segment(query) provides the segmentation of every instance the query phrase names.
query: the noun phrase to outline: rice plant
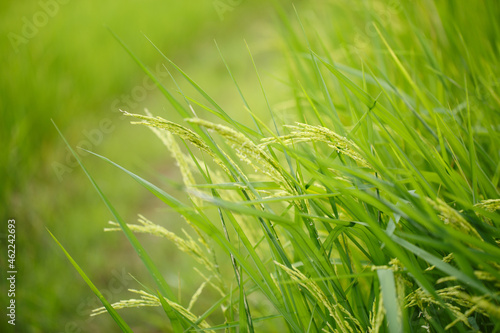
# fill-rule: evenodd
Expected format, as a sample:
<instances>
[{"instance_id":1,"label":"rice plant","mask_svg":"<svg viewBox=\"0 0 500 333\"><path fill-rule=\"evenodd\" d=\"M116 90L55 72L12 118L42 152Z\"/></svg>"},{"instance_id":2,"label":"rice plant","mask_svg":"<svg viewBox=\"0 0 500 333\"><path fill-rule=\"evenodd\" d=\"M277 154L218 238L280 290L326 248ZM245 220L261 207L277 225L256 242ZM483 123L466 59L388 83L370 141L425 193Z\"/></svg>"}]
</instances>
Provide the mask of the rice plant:
<instances>
[{"instance_id":1,"label":"rice plant","mask_svg":"<svg viewBox=\"0 0 500 333\"><path fill-rule=\"evenodd\" d=\"M162 307L174 332L196 331L269 332L282 328L291 332L500 332L500 230L499 95L499 4L487 1L465 5L457 14L451 2L426 4L366 1L359 13L345 8L342 2L328 4L322 13L276 8L280 20L276 27L282 34L282 51L289 69L283 84L288 87L286 118L269 103L267 114L251 108L221 52L222 60L241 97L241 111L249 113L252 123L239 122L190 77L159 50L167 64L192 86L199 96L189 96L179 89L180 97L166 89L124 43L118 40L152 79L184 121L176 124L153 111L135 114L122 110L135 126L148 126L179 166L185 198L174 198L169 192L97 153L92 154L124 171L179 214L194 233L177 234L141 215L136 223L125 223L87 172L89 178L116 218L105 231L124 231L157 284L139 286L130 291L133 298L95 309L92 316L108 312L126 330L118 309L130 307ZM179 302L137 238L145 233L161 237L198 262L193 269L202 281L189 302ZM366 47L345 44L355 33L341 35L328 21L338 10L354 17L350 23L367 22ZM209 287L219 296L204 313L193 313L193 306ZM268 95L250 51L249 56L267 103ZM218 263L229 262L232 270L224 272ZM392 17L388 25L382 14ZM470 26L462 26L467 18Z\"/></svg>"}]
</instances>

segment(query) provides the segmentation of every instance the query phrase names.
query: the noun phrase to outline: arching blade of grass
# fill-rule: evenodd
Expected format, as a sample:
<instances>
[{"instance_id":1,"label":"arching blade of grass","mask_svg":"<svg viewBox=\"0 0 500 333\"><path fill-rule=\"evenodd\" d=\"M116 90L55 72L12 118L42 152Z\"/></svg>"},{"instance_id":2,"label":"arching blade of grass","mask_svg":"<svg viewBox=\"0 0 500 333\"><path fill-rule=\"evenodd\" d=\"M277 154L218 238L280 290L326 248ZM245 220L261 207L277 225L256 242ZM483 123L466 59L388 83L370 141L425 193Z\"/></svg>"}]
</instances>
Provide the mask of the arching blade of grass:
<instances>
[{"instance_id":1,"label":"arching blade of grass","mask_svg":"<svg viewBox=\"0 0 500 333\"><path fill-rule=\"evenodd\" d=\"M162 93L172 105L181 116L186 117L190 117L192 116L173 96L165 87L160 81L146 66L132 51L112 30L108 29L113 36L132 58L156 85Z\"/></svg>"},{"instance_id":2,"label":"arching blade of grass","mask_svg":"<svg viewBox=\"0 0 500 333\"><path fill-rule=\"evenodd\" d=\"M207 101L215 107L220 118L225 120L230 123L238 129L242 129L248 132L255 132L251 129L246 126L246 125L239 123L235 121L218 105L216 101L211 98L209 94L204 91L194 80L163 53L147 36L146 38L151 44L159 53L166 60L189 82L191 86L195 88Z\"/></svg>"},{"instance_id":3,"label":"arching blade of grass","mask_svg":"<svg viewBox=\"0 0 500 333\"><path fill-rule=\"evenodd\" d=\"M62 138L64 142L79 164L103 201L115 219L119 224L124 233L138 255L146 267L163 295L176 302L176 296L166 282L158 269L127 224L120 216L113 206L111 204L106 197L85 167L64 136L55 123L54 121L53 123L56 129Z\"/></svg>"},{"instance_id":4,"label":"arching blade of grass","mask_svg":"<svg viewBox=\"0 0 500 333\"><path fill-rule=\"evenodd\" d=\"M257 209L236 203L231 202L217 198L207 196L201 193L193 193L202 199L214 205L225 209L230 210L243 215L259 217L287 225L291 225L292 223L289 219L269 212L264 210L257 210Z\"/></svg>"},{"instance_id":5,"label":"arching blade of grass","mask_svg":"<svg viewBox=\"0 0 500 333\"><path fill-rule=\"evenodd\" d=\"M248 134L258 138L263 137L261 133L259 133L247 126L231 118L231 121L230 121L222 116L221 116L220 112L215 109L209 107L196 100L195 99L188 96L186 96L186 100L198 106L214 115L223 120L227 122L232 124L234 127L239 129L240 130L244 130L244 132Z\"/></svg>"},{"instance_id":6,"label":"arching blade of grass","mask_svg":"<svg viewBox=\"0 0 500 333\"><path fill-rule=\"evenodd\" d=\"M341 194L337 191L336 193L314 194L307 194L290 196L276 197L262 199L256 200L236 202L235 204L247 206L248 205L253 205L261 203L284 202L290 202L294 200L301 201L305 200L318 199L325 199L335 197Z\"/></svg>"},{"instance_id":7,"label":"arching blade of grass","mask_svg":"<svg viewBox=\"0 0 500 333\"><path fill-rule=\"evenodd\" d=\"M157 295L159 299L163 309L170 320L172 327L174 333L182 333L185 331L184 330L180 321L177 315L168 302L165 300L160 291L157 291Z\"/></svg>"},{"instance_id":8,"label":"arching blade of grass","mask_svg":"<svg viewBox=\"0 0 500 333\"><path fill-rule=\"evenodd\" d=\"M369 109L373 108L376 100L373 98L362 89L355 84L348 78L343 74L333 65L323 59L317 54L311 50L311 58L319 60L339 81L353 92Z\"/></svg>"},{"instance_id":9,"label":"arching blade of grass","mask_svg":"<svg viewBox=\"0 0 500 333\"><path fill-rule=\"evenodd\" d=\"M403 332L403 328L401 324L401 319L399 315L399 307L395 283L394 274L393 270L381 269L377 271L382 292L383 302L385 309L390 333L394 333Z\"/></svg>"},{"instance_id":10,"label":"arching blade of grass","mask_svg":"<svg viewBox=\"0 0 500 333\"><path fill-rule=\"evenodd\" d=\"M116 322L122 331L123 332L128 332L132 333L131 329L106 299L92 282L90 279L75 261L66 250L63 246L53 234L47 229L48 232L65 254L68 259L84 280L101 302L115 322Z\"/></svg>"},{"instance_id":11,"label":"arching blade of grass","mask_svg":"<svg viewBox=\"0 0 500 333\"><path fill-rule=\"evenodd\" d=\"M425 108L432 114L431 110L432 110L431 104L428 98L419 86L414 80L392 48L384 37L378 26L375 24L374 26L379 36L389 52L395 63L401 72L405 79L406 79L417 96L423 104L424 108Z\"/></svg>"},{"instance_id":12,"label":"arching blade of grass","mask_svg":"<svg viewBox=\"0 0 500 333\"><path fill-rule=\"evenodd\" d=\"M227 69L228 73L232 80L240 96L240 97L244 104L246 108L250 110L250 107L241 90L238 83L237 82L231 71L229 66L226 62L221 50L218 45L216 41L214 41L222 61ZM258 130L260 135L262 135L262 131L252 114L251 114L253 122L255 126Z\"/></svg>"},{"instance_id":13,"label":"arching blade of grass","mask_svg":"<svg viewBox=\"0 0 500 333\"><path fill-rule=\"evenodd\" d=\"M322 92L324 96L325 100L327 100L330 111L332 114L331 118L335 126L335 130L341 135L343 135L345 130L343 124L341 123L339 115L334 105L330 91L327 86L324 78L320 70L316 60L313 56L311 47L306 32L299 15L295 7L294 8L295 14L299 23L301 29L308 49L310 51L311 59L313 63L313 67L314 73L321 87Z\"/></svg>"},{"instance_id":14,"label":"arching blade of grass","mask_svg":"<svg viewBox=\"0 0 500 333\"><path fill-rule=\"evenodd\" d=\"M245 40L245 44L255 72L257 78L261 89L262 94L266 103L267 108L275 129L276 134L281 135L276 121L274 115L274 113L269 102L269 100L256 64L252 53L249 46ZM295 175L294 168L291 161L289 157L285 151L285 157L288 164L290 170L290 174L294 177ZM268 147L268 150L272 157L276 158L275 152ZM253 119L256 119L255 114L251 113Z\"/></svg>"}]
</instances>

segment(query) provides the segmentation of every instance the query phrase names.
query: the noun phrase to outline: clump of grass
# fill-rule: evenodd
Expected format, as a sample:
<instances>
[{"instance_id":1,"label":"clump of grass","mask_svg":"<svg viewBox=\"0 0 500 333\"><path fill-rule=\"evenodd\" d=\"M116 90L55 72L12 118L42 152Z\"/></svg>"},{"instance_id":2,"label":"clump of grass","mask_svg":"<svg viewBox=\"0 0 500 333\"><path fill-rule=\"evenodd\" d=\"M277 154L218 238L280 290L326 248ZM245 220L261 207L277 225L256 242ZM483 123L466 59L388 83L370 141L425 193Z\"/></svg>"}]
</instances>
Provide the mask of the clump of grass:
<instances>
[{"instance_id":1,"label":"clump of grass","mask_svg":"<svg viewBox=\"0 0 500 333\"><path fill-rule=\"evenodd\" d=\"M297 123L280 123L270 106L272 126L254 111L240 94L255 123L253 128L234 119L182 70L165 58L210 105L183 94L186 105L180 104L166 88L160 88L175 109L187 120L182 125L151 115L125 114L142 120L134 123L148 126L163 142L179 165L189 205L184 203L139 176L102 157L125 172L179 213L197 233L199 238L176 235L142 217L139 225L114 222L112 230L123 229L131 240L134 233L150 233L173 241L178 249L197 259L200 278L221 297L201 315L191 313L193 301L183 306L167 291L133 291L142 297L112 304L113 308L149 306L163 306L175 332L194 330L271 331L283 326L293 332L321 332L484 331L500 331L500 247L499 191L498 84L488 72L499 74L498 46L485 36L473 42L455 22L450 8L443 4L425 7L432 19L427 20L417 14L423 9L417 4L400 4L392 15L401 23L403 17L409 24L392 29L367 9L373 19L372 48L356 55L344 45L341 65L334 60L336 42L324 37L330 32L326 25L313 37L298 16L282 15L284 37L290 72L289 84ZM473 8L478 16L499 8L485 2ZM500 31L496 19L480 26L488 32ZM217 262L229 262L232 274L220 271ZM219 312L224 315L224 322L213 322ZM423 37L430 32L437 33L433 40ZM445 39L449 44L443 51L441 42ZM153 272L152 263L146 260L145 265ZM194 107L200 118L191 117ZM201 287L192 299L200 297ZM209 120L211 113L219 119ZM106 312L103 307L94 314ZM156 275L158 287L163 285Z\"/></svg>"}]
</instances>

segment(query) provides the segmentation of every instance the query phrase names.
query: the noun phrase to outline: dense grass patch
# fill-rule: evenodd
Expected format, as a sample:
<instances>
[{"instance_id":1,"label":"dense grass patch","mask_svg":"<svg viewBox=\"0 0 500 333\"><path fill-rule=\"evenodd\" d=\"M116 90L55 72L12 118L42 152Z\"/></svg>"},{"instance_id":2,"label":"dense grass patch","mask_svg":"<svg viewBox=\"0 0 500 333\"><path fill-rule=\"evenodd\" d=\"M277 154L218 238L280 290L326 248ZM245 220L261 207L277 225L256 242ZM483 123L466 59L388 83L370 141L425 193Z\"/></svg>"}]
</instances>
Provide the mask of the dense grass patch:
<instances>
[{"instance_id":1,"label":"dense grass patch","mask_svg":"<svg viewBox=\"0 0 500 333\"><path fill-rule=\"evenodd\" d=\"M366 1L353 6L340 1L318 8L300 6L295 10L277 8L277 29L283 34L282 52L287 71L273 73L282 85L279 108L268 101L275 90L266 88L250 50L249 65L254 66L267 111L256 110L237 85L240 80L227 65L228 74L241 98L240 113L248 113L247 123L213 100L194 79L164 56L164 62L175 74L172 79L186 80L193 89L170 92L157 81L159 88L184 122L171 122L154 109L143 114L124 112L135 124L148 126L165 146L179 167L183 180L171 180L171 187L185 191L184 197L173 197L165 186L152 184L141 176L100 155L94 155L124 171L186 220L193 232L171 233L167 224L150 222L145 211L136 224L124 221L88 173L96 189L116 219L108 230L122 230L148 269L155 284L138 283L130 299L111 304L114 309L151 306L163 308L174 332L185 330L274 331L285 325L290 332L391 332L500 331L500 273L499 124L499 5L489 1L469 3L441 2L410 3ZM164 238L198 263L188 274L199 274L200 289L190 291L190 300L180 300L140 241L143 232ZM95 310L95 314L109 311L124 331L129 328L104 299L105 308ZM155 77L130 49L126 49L154 81ZM201 309L195 305L202 297L212 305Z\"/></svg>"}]
</instances>

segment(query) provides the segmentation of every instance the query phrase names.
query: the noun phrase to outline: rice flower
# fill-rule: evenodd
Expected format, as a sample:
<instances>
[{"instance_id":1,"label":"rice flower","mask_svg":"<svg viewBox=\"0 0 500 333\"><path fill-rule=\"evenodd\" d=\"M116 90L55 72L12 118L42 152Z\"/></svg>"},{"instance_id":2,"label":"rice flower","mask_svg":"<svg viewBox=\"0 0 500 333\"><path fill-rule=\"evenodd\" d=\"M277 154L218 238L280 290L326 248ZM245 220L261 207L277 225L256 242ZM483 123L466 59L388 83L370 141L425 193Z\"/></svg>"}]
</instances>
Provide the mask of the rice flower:
<instances>
[{"instance_id":1,"label":"rice flower","mask_svg":"<svg viewBox=\"0 0 500 333\"><path fill-rule=\"evenodd\" d=\"M368 332L371 333L377 333L380 331L380 327L382 326L385 315L385 308L383 305L383 299L382 292L380 292L378 300L378 302L374 301L373 304L372 310L370 313L370 326Z\"/></svg>"},{"instance_id":2,"label":"rice flower","mask_svg":"<svg viewBox=\"0 0 500 333\"><path fill-rule=\"evenodd\" d=\"M467 232L465 233L471 234L478 238L478 239L483 240L477 231L459 212L452 208L445 202L442 199L438 198L434 201L428 198L427 197L427 202L436 210L440 213L439 218L446 224L450 225L457 230Z\"/></svg>"},{"instance_id":3,"label":"rice flower","mask_svg":"<svg viewBox=\"0 0 500 333\"><path fill-rule=\"evenodd\" d=\"M281 143L285 145L302 142L324 142L330 147L347 156L348 156L357 162L363 167L372 168L368 163L358 152L360 149L354 142L338 134L323 126L317 126L300 123L296 123L296 125L284 125L293 131L289 134L275 138L265 138L261 140L262 142L259 146L263 146L274 143Z\"/></svg>"},{"instance_id":4,"label":"rice flower","mask_svg":"<svg viewBox=\"0 0 500 333\"><path fill-rule=\"evenodd\" d=\"M495 212L496 210L500 210L500 199L489 199L487 200L483 200L479 203L475 204L474 206L485 210L489 212Z\"/></svg>"},{"instance_id":5,"label":"rice flower","mask_svg":"<svg viewBox=\"0 0 500 333\"><path fill-rule=\"evenodd\" d=\"M195 292L192 297L189 303L187 310L190 311L196 302L203 291L207 283L205 280Z\"/></svg>"},{"instance_id":6,"label":"rice flower","mask_svg":"<svg viewBox=\"0 0 500 333\"><path fill-rule=\"evenodd\" d=\"M195 184L194 177L188 162L186 161L190 160L181 150L178 144L175 140L171 132L159 130L157 127L149 126L151 130L162 142L165 146L170 152L172 157L177 161L183 180L184 184L187 186L191 186ZM144 110L148 117L152 117L152 114L146 109Z\"/></svg>"},{"instance_id":7,"label":"rice flower","mask_svg":"<svg viewBox=\"0 0 500 333\"><path fill-rule=\"evenodd\" d=\"M150 306L157 307L161 306L160 299L156 296L142 290L129 289L130 292L140 295L140 299L136 299L122 300L118 302L111 304L114 309L131 308L143 307ZM198 321L198 317L188 310L179 304L172 301L166 298L164 298L167 303L175 310L190 321L194 322ZM106 307L102 307L92 310L91 316L99 315L107 312ZM207 329L211 326L204 320L199 323L200 328ZM214 331L209 330L210 333Z\"/></svg>"},{"instance_id":8,"label":"rice flower","mask_svg":"<svg viewBox=\"0 0 500 333\"><path fill-rule=\"evenodd\" d=\"M198 118L185 119L187 122L195 124L216 132L224 138L232 147L240 159L247 164L253 167L256 171L260 171L268 176L279 184L281 184L286 192L293 193L295 192L293 184L289 182L288 178L284 173L278 162L273 159L266 153L262 147L254 143L243 134L223 125L217 124Z\"/></svg>"},{"instance_id":9,"label":"rice flower","mask_svg":"<svg viewBox=\"0 0 500 333\"><path fill-rule=\"evenodd\" d=\"M139 124L144 125L155 128L165 130L173 134L178 136L182 139L189 142L203 152L209 155L214 161L217 164L228 174L230 174L228 169L220 159L210 148L197 133L183 126L167 120L162 118L158 116L154 117L130 113L123 110L124 115L134 117L143 120L142 122L130 122L133 124Z\"/></svg>"},{"instance_id":10,"label":"rice flower","mask_svg":"<svg viewBox=\"0 0 500 333\"><path fill-rule=\"evenodd\" d=\"M434 297L425 291L420 287L406 296L405 300L407 308L417 306L426 313L426 308L429 304L433 304L438 306L442 306ZM463 315L458 306L451 304L459 299L457 295L460 289L461 291L461 286L452 286L435 291L445 303L444 303L449 311L450 311L454 314L456 318L461 318ZM470 327L470 325L467 321L463 322Z\"/></svg>"},{"instance_id":11,"label":"rice flower","mask_svg":"<svg viewBox=\"0 0 500 333\"><path fill-rule=\"evenodd\" d=\"M467 319L475 312L477 312L487 316L491 315L500 318L500 311L497 306L493 304L486 299L489 296L472 296L464 292L462 286L456 285L449 287L443 288L436 291L437 295L439 296L446 306L455 316L456 320L446 326L446 330L450 328L460 321L464 323L468 327L472 328ZM418 306L419 308L424 309L428 304L441 305L436 299L421 288L419 288L406 296L406 307ZM462 308L467 309L464 313L460 312Z\"/></svg>"},{"instance_id":12,"label":"rice flower","mask_svg":"<svg viewBox=\"0 0 500 333\"><path fill-rule=\"evenodd\" d=\"M205 267L210 271L215 273L217 270L213 263L209 260L196 242L185 232L187 239L184 239L169 231L163 227L153 223L140 214L138 221L141 224L127 224L130 229L134 232L141 233L145 233L166 238L173 242L177 247L180 250L188 254L192 257L199 263ZM104 231L122 231L118 223L110 221L109 224L113 226L112 228L105 228Z\"/></svg>"}]
</instances>

